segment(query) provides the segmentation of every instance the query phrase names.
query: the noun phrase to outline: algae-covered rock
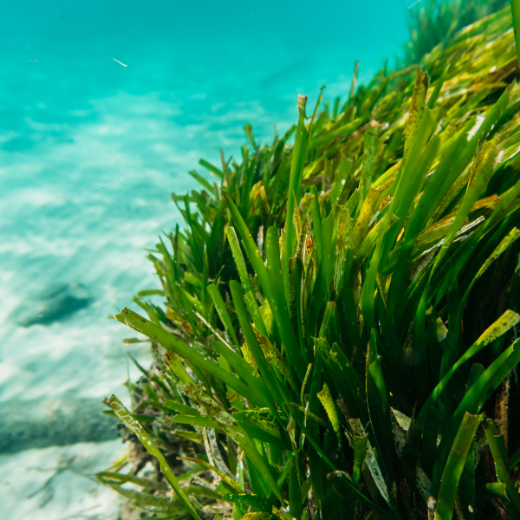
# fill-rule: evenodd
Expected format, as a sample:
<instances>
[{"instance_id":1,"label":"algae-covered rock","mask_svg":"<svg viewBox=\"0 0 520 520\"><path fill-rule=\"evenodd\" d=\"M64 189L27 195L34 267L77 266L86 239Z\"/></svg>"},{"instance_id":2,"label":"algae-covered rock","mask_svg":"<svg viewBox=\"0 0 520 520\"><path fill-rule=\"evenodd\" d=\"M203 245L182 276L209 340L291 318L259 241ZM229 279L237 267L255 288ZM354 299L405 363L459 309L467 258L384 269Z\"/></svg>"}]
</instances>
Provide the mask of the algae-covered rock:
<instances>
[{"instance_id":1,"label":"algae-covered rock","mask_svg":"<svg viewBox=\"0 0 520 520\"><path fill-rule=\"evenodd\" d=\"M20 305L11 315L11 319L20 326L24 327L28 327L35 324L49 324L62 319L67 316L87 306L92 301L89 291L82 285L78 283L70 283L52 286L34 297L29 299Z\"/></svg>"},{"instance_id":2,"label":"algae-covered rock","mask_svg":"<svg viewBox=\"0 0 520 520\"><path fill-rule=\"evenodd\" d=\"M59 445L69 445L81 442L100 442L115 439L117 435L116 430L117 421L113 418L102 413L106 408L98 399L84 398L75 398L71 396L64 395L60 397L25 401L13 400L0 402L0 416L2 420L0 424L0 453L14 452L32 448L40 448Z\"/></svg>"}]
</instances>

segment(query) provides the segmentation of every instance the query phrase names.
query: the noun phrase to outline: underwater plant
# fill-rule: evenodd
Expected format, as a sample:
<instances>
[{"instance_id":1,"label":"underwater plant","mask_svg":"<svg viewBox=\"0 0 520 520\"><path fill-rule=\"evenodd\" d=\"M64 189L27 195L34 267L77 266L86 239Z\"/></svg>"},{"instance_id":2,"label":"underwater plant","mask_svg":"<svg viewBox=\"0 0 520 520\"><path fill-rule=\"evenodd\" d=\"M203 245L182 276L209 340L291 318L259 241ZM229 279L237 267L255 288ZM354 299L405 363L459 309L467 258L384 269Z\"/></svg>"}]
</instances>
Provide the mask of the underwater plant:
<instances>
[{"instance_id":1,"label":"underwater plant","mask_svg":"<svg viewBox=\"0 0 520 520\"><path fill-rule=\"evenodd\" d=\"M410 39L404 46L405 58L405 64L420 64L424 56L430 52L438 45L442 45L447 42L461 29L509 5L509 0L487 0L483 2L476 0L420 0L411 4L409 8L409 16L408 23L410 30Z\"/></svg>"},{"instance_id":2,"label":"underwater plant","mask_svg":"<svg viewBox=\"0 0 520 520\"><path fill-rule=\"evenodd\" d=\"M520 360L520 111L519 71L509 6L460 30L422 59L423 66L380 72L348 97L319 111L320 99L309 117L304 96L298 96L298 123L268 146L259 146L249 124L240 164L222 156L222 165L199 162L218 179L214 183L195 171L189 172L202 187L185 195L171 194L187 226L164 236L149 255L162 285L136 294L145 317L125 308L114 318L149 338L156 362L137 383L127 382L134 402L128 411L114 395L106 403L128 429L129 453L96 478L131 500L144 518L323 519L380 519L520 518L520 397L517 365Z\"/></svg>"}]
</instances>

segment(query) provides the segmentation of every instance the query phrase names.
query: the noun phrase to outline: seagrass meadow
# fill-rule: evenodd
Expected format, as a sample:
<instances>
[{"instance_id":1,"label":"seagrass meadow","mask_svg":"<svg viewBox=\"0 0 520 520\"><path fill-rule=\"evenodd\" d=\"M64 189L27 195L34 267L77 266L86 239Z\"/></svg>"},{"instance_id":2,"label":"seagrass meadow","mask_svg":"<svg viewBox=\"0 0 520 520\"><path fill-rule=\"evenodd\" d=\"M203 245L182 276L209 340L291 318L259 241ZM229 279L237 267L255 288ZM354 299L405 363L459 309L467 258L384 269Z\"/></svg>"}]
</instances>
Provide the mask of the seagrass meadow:
<instances>
[{"instance_id":1,"label":"seagrass meadow","mask_svg":"<svg viewBox=\"0 0 520 520\"><path fill-rule=\"evenodd\" d=\"M306 96L298 96L298 124L268 145L260 146L248 124L240 163L225 159L217 166L201 160L199 164L213 174L215 183L196 171L189 172L201 186L186 195L171 194L186 224L161 238L150 256L161 286L136 295L142 316L124 308L114 318L147 337L127 342L149 341L156 360L137 383L127 382L134 406L128 411L114 395L106 403L127 427L128 454L96 478L132 501L142 518L247 519L520 519L520 390L517 366L520 360L520 99L519 72L510 5L452 34L414 65L398 70L381 70L367 85L353 86L348 97L308 109Z\"/></svg>"}]
</instances>

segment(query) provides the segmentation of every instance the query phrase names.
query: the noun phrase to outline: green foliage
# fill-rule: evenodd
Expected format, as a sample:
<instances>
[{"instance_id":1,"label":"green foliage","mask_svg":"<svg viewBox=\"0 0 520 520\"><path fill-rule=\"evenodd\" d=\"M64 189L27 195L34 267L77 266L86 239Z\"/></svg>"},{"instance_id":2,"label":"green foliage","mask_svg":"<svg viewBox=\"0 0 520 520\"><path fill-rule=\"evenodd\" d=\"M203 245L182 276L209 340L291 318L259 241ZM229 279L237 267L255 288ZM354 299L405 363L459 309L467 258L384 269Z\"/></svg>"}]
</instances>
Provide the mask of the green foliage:
<instances>
[{"instance_id":1,"label":"green foliage","mask_svg":"<svg viewBox=\"0 0 520 520\"><path fill-rule=\"evenodd\" d=\"M420 0L410 4L409 11L409 17L410 39L405 46L405 62L408 64L421 63L424 56L430 52L437 46L449 41L455 34L463 28L509 5L509 0L488 0L484 1L474 0Z\"/></svg>"},{"instance_id":2,"label":"green foliage","mask_svg":"<svg viewBox=\"0 0 520 520\"><path fill-rule=\"evenodd\" d=\"M98 478L129 498L151 518L265 518L302 519L315 518L452 518L455 507L460 518L493 518L504 504L510 518L519 518L518 473L520 438L518 428L519 403L511 397L518 391L517 365L520 360L518 329L520 306L520 176L520 87L516 82L518 68L509 7L471 25L423 58L425 71L412 67L389 73L381 71L368 86L361 86L332 116L326 108L308 121L304 97L298 97L299 124L267 147L256 144L250 124L245 129L251 146L243 146L241 164L224 161L219 167L200 161L218 179L215 183L193 171L202 188L183 196L171 194L188 227L167 235L150 255L163 289L136 297L147 318L126 309L114 317L151 340L157 363L136 385L128 384L137 403L130 415L113 397L109 403L157 461L166 480L140 477L138 463L127 476L119 471L103 472ZM160 306L146 296L164 296Z\"/></svg>"}]
</instances>

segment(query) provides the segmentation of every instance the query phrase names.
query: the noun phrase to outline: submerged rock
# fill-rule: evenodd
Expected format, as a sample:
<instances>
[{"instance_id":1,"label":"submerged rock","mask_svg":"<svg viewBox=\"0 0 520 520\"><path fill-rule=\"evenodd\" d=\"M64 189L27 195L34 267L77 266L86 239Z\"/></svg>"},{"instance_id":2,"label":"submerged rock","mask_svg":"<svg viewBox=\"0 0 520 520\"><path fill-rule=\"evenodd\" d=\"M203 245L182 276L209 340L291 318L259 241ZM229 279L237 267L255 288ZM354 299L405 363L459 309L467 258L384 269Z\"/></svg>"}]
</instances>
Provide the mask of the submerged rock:
<instances>
[{"instance_id":1,"label":"submerged rock","mask_svg":"<svg viewBox=\"0 0 520 520\"><path fill-rule=\"evenodd\" d=\"M24 327L28 327L35 324L49 324L59 320L87 306L92 300L88 291L83 285L76 283L70 283L51 287L20 305L11 315L11 319L20 326Z\"/></svg>"},{"instance_id":2,"label":"submerged rock","mask_svg":"<svg viewBox=\"0 0 520 520\"><path fill-rule=\"evenodd\" d=\"M16 400L0 402L0 416L2 420L0 424L0 453L10 453L33 448L41 448L51 446L76 444L82 442L100 442L115 439L117 435L116 427L119 421L101 412L108 409L97 399L79 399L66 396L53 399L43 399L23 401Z\"/></svg>"}]
</instances>

